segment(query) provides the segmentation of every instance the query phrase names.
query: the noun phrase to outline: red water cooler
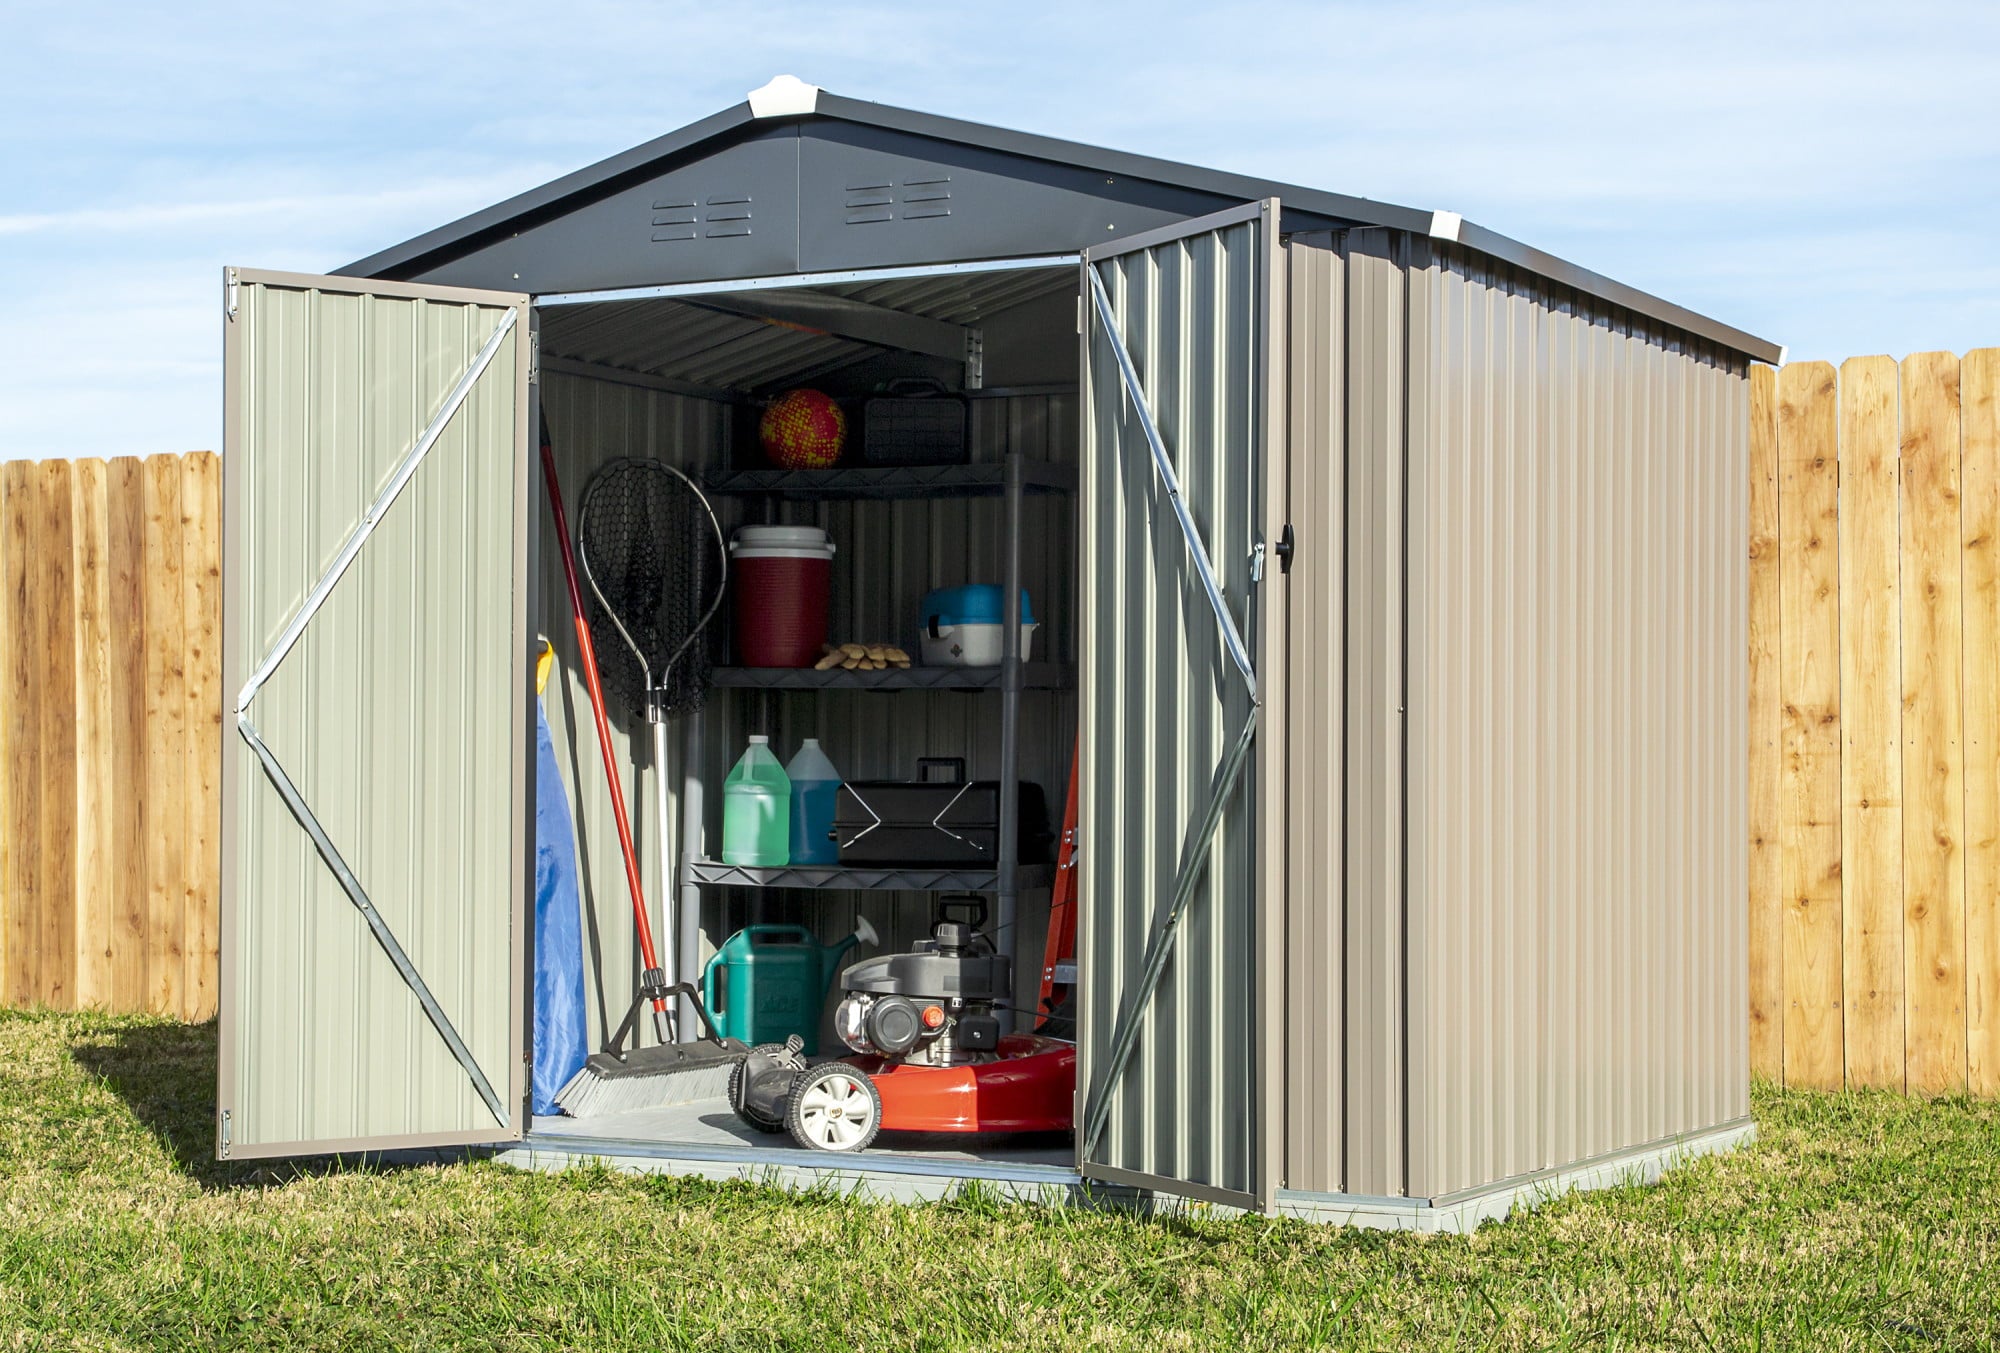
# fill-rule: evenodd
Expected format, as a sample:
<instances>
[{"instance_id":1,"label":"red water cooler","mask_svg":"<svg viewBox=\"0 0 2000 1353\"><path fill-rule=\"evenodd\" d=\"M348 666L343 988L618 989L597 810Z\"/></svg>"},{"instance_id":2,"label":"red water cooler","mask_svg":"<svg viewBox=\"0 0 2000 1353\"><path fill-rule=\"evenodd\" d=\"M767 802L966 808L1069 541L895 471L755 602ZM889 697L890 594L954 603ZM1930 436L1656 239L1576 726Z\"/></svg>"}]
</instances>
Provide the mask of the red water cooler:
<instances>
[{"instance_id":1,"label":"red water cooler","mask_svg":"<svg viewBox=\"0 0 2000 1353\"><path fill-rule=\"evenodd\" d=\"M806 526L746 526L738 529L730 546L735 596L735 636L741 664L752 667L811 667L820 659L827 637L833 546L822 528Z\"/></svg>"}]
</instances>

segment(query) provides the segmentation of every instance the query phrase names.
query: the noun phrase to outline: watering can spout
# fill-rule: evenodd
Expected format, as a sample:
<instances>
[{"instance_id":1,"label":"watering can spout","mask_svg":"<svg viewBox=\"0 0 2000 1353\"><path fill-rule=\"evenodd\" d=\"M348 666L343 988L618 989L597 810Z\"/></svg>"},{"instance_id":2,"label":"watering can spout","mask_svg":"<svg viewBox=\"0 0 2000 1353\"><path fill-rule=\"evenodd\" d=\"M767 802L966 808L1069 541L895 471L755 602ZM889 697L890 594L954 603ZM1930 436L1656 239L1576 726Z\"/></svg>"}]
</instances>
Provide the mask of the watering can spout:
<instances>
[{"instance_id":1,"label":"watering can spout","mask_svg":"<svg viewBox=\"0 0 2000 1353\"><path fill-rule=\"evenodd\" d=\"M879 944L879 935L869 919L863 916L857 919L855 929L834 946L822 949L822 999L831 989L834 981L840 970L842 958L858 943L864 943L872 947Z\"/></svg>"}]
</instances>

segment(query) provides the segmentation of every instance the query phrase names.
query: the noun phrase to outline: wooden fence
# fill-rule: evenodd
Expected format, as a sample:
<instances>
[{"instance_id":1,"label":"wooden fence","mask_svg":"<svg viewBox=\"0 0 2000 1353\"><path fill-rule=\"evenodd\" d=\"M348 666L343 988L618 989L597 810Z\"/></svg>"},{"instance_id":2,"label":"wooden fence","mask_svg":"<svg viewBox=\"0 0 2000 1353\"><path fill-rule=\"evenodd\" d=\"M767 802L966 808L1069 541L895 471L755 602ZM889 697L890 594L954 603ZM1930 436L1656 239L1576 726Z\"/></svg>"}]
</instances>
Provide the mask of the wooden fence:
<instances>
[{"instance_id":1,"label":"wooden fence","mask_svg":"<svg viewBox=\"0 0 2000 1353\"><path fill-rule=\"evenodd\" d=\"M1752 1064L1758 1074L1798 1085L2000 1094L2000 348L1955 356L1939 353L1753 368L1751 385L1750 600L1750 971ZM0 474L0 1003L152 1010L203 1019L215 1011L219 810L219 461L211 454L9 463Z\"/></svg>"},{"instance_id":2,"label":"wooden fence","mask_svg":"<svg viewBox=\"0 0 2000 1353\"><path fill-rule=\"evenodd\" d=\"M10 462L0 465L0 813L0 1003L167 1013L201 1020L216 1006L220 729L219 460L206 452L104 460Z\"/></svg>"},{"instance_id":3,"label":"wooden fence","mask_svg":"<svg viewBox=\"0 0 2000 1353\"><path fill-rule=\"evenodd\" d=\"M1756 369L1751 394L1750 798L1751 822L1750 939L1753 1069L1795 1085L2000 1094L2000 348L1967 353L1874 357Z\"/></svg>"}]
</instances>

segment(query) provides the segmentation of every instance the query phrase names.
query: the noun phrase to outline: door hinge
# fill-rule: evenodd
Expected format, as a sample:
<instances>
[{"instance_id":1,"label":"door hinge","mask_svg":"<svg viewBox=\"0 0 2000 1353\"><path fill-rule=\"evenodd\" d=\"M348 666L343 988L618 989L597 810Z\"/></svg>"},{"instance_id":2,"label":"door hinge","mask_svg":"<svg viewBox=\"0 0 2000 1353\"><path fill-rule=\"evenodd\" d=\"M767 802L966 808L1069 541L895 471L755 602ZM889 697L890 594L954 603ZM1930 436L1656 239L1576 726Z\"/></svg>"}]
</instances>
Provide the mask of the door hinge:
<instances>
[{"instance_id":1,"label":"door hinge","mask_svg":"<svg viewBox=\"0 0 2000 1353\"><path fill-rule=\"evenodd\" d=\"M220 1111L219 1120L219 1156L225 1159L229 1158L231 1145L231 1111L225 1108Z\"/></svg>"},{"instance_id":2,"label":"door hinge","mask_svg":"<svg viewBox=\"0 0 2000 1353\"><path fill-rule=\"evenodd\" d=\"M226 318L230 321L234 321L238 315L239 305L239 290L240 286L238 270L232 267L226 269L226 292L225 296Z\"/></svg>"},{"instance_id":3,"label":"door hinge","mask_svg":"<svg viewBox=\"0 0 2000 1353\"><path fill-rule=\"evenodd\" d=\"M1260 541L1253 546L1251 554L1251 583L1261 582L1263 577L1265 556L1266 552L1264 543Z\"/></svg>"},{"instance_id":4,"label":"door hinge","mask_svg":"<svg viewBox=\"0 0 2000 1353\"><path fill-rule=\"evenodd\" d=\"M1296 551L1296 543L1292 524L1286 523L1282 529L1279 541L1273 550L1278 560L1281 573L1288 574L1292 566Z\"/></svg>"},{"instance_id":5,"label":"door hinge","mask_svg":"<svg viewBox=\"0 0 2000 1353\"><path fill-rule=\"evenodd\" d=\"M540 345L539 330L531 329L528 336L528 382L531 386L539 384L540 374Z\"/></svg>"}]
</instances>

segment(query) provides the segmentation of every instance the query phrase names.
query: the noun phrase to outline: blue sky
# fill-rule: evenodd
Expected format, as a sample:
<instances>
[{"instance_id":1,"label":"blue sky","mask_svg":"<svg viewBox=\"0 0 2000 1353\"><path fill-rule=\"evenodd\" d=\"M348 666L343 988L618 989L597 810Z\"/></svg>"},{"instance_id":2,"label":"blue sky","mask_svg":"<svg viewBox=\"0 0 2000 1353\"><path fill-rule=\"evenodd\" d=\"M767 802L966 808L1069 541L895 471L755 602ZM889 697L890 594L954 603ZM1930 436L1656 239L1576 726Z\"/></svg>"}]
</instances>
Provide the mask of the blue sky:
<instances>
[{"instance_id":1,"label":"blue sky","mask_svg":"<svg viewBox=\"0 0 2000 1353\"><path fill-rule=\"evenodd\" d=\"M0 96L0 457L132 454L215 446L221 427L219 273L223 263L321 272L728 105L781 71L845 94L1419 206L1447 210L1816 357L2000 345L2000 4L1175 4L633 4L615 0L331 5L23 5L6 12L8 59Z\"/></svg>"}]
</instances>

